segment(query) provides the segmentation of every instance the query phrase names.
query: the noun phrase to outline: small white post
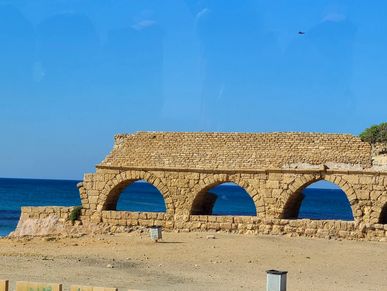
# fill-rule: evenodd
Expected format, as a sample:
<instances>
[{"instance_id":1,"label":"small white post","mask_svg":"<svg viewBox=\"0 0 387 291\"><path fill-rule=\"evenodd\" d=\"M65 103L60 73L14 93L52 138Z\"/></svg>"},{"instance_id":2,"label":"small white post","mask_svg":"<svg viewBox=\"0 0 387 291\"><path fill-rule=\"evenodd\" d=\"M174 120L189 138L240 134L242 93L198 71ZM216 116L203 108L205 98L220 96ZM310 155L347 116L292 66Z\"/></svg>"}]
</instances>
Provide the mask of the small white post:
<instances>
[{"instance_id":1,"label":"small white post","mask_svg":"<svg viewBox=\"0 0 387 291\"><path fill-rule=\"evenodd\" d=\"M153 241L157 242L158 240L162 239L162 235L161 226L152 226L150 229L150 236Z\"/></svg>"},{"instance_id":2,"label":"small white post","mask_svg":"<svg viewBox=\"0 0 387 291\"><path fill-rule=\"evenodd\" d=\"M286 291L287 277L287 271L269 270L267 272L266 270L267 276L267 291Z\"/></svg>"}]
</instances>

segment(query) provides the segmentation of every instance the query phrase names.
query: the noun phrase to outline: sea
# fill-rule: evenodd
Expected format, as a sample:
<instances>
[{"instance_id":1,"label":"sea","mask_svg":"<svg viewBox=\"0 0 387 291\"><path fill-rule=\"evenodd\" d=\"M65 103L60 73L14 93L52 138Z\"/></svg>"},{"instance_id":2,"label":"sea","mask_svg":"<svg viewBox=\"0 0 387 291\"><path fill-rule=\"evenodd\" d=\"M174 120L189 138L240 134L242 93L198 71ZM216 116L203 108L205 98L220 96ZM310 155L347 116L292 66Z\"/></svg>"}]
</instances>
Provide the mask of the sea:
<instances>
[{"instance_id":1,"label":"sea","mask_svg":"<svg viewBox=\"0 0 387 291\"><path fill-rule=\"evenodd\" d=\"M30 179L18 179L0 178L0 236L6 236L16 228L20 214L20 210L22 206L75 206L81 204L78 190L76 186L79 181L73 180L52 180ZM353 220L352 212L347 198L342 190L338 188L328 189L307 187L303 192L305 196L299 212L299 218ZM126 211L150 211L165 212L165 205L162 196L154 186L142 181L131 183L121 194L117 206L117 210ZM225 183L211 189L210 192L215 194L218 197L214 206L213 215L256 215L256 211L252 200L244 189L234 184L229 183Z\"/></svg>"}]
</instances>

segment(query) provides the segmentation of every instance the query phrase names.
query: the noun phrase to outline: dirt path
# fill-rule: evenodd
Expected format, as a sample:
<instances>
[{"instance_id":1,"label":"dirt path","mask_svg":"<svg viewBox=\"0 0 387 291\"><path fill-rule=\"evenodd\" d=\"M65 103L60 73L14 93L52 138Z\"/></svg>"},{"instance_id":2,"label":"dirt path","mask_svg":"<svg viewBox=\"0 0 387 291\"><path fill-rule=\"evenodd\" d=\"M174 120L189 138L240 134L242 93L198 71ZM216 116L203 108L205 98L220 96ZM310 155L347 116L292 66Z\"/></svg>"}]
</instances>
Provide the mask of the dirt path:
<instances>
[{"instance_id":1,"label":"dirt path","mask_svg":"<svg viewBox=\"0 0 387 291\"><path fill-rule=\"evenodd\" d=\"M42 281L63 283L66 289L72 284L117 287L121 289L160 290L265 290L266 278L265 270L274 268L288 271L288 290L382 290L387 290L387 243L324 240L316 239L237 235L229 234L215 234L216 239L207 239L207 233L164 233L164 242L153 244L145 233L134 232L129 234L110 235L52 240L45 238L35 238L31 240L0 239L0 279L10 279L12 288L16 280Z\"/></svg>"}]
</instances>

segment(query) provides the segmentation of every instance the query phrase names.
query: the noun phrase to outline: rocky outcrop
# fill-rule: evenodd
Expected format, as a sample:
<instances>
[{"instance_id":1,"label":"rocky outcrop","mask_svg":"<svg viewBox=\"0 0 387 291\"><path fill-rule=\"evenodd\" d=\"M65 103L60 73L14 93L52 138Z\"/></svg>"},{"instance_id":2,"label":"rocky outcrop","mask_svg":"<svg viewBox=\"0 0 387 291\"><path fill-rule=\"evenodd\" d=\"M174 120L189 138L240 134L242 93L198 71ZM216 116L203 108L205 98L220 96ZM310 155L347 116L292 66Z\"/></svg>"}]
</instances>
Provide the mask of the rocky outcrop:
<instances>
[{"instance_id":1,"label":"rocky outcrop","mask_svg":"<svg viewBox=\"0 0 387 291\"><path fill-rule=\"evenodd\" d=\"M383 171L387 171L387 143L377 143L372 145L372 164L374 169L382 170Z\"/></svg>"}]
</instances>

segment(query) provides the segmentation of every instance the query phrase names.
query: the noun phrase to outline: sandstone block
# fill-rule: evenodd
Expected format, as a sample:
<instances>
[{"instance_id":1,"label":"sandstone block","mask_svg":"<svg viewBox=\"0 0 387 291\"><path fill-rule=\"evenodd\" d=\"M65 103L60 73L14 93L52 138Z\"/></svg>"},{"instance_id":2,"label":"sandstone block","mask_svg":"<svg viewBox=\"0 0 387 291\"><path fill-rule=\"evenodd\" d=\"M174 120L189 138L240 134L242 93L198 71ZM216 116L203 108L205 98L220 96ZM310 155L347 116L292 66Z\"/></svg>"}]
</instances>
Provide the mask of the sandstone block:
<instances>
[{"instance_id":1,"label":"sandstone block","mask_svg":"<svg viewBox=\"0 0 387 291\"><path fill-rule=\"evenodd\" d=\"M9 281L7 280L0 280L0 291L8 291L9 285Z\"/></svg>"},{"instance_id":2,"label":"sandstone block","mask_svg":"<svg viewBox=\"0 0 387 291\"><path fill-rule=\"evenodd\" d=\"M232 229L232 223L220 223L220 229L228 231L231 231Z\"/></svg>"},{"instance_id":3,"label":"sandstone block","mask_svg":"<svg viewBox=\"0 0 387 291\"><path fill-rule=\"evenodd\" d=\"M216 230L214 231L220 230L220 223L209 222L208 224L207 222L208 229L211 230Z\"/></svg>"},{"instance_id":4,"label":"sandstone block","mask_svg":"<svg viewBox=\"0 0 387 291\"><path fill-rule=\"evenodd\" d=\"M56 291L62 291L62 284L52 283L45 283L31 282L17 281L16 284L16 291L39 291L43 290Z\"/></svg>"},{"instance_id":5,"label":"sandstone block","mask_svg":"<svg viewBox=\"0 0 387 291\"><path fill-rule=\"evenodd\" d=\"M73 286L70 286L70 291L116 291L119 289L115 288L97 287L87 286L75 285L71 285Z\"/></svg>"},{"instance_id":6,"label":"sandstone block","mask_svg":"<svg viewBox=\"0 0 387 291\"><path fill-rule=\"evenodd\" d=\"M280 185L279 186L279 181L273 180L268 180L266 184L266 187L270 189L278 189Z\"/></svg>"}]
</instances>

